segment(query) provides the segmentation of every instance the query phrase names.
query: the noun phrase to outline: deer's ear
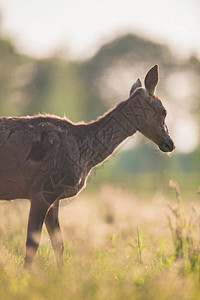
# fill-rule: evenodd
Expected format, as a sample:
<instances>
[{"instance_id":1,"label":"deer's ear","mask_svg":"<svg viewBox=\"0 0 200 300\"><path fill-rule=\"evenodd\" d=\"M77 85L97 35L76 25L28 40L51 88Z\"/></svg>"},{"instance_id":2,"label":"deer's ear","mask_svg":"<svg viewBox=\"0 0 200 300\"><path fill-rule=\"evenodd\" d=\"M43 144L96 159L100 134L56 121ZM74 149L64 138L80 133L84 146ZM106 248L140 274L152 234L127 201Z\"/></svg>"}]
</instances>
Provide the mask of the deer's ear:
<instances>
[{"instance_id":1,"label":"deer's ear","mask_svg":"<svg viewBox=\"0 0 200 300\"><path fill-rule=\"evenodd\" d=\"M129 97L133 95L133 94L136 89L137 88L142 87L142 84L139 78L138 78L136 82L132 85L129 95Z\"/></svg>"},{"instance_id":2,"label":"deer's ear","mask_svg":"<svg viewBox=\"0 0 200 300\"><path fill-rule=\"evenodd\" d=\"M144 83L145 81L145 87L150 96L152 96L154 93L156 86L158 82L158 65L156 65L150 69L146 75L145 79Z\"/></svg>"}]
</instances>

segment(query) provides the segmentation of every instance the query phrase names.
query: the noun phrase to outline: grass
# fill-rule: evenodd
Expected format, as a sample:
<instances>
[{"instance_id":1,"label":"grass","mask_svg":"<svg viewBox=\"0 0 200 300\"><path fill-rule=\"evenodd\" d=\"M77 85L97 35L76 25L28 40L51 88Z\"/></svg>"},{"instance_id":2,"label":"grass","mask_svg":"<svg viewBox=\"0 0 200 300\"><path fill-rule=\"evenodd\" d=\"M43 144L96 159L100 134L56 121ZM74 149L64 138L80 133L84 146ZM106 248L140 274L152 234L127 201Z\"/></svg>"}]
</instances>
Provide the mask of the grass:
<instances>
[{"instance_id":1,"label":"grass","mask_svg":"<svg viewBox=\"0 0 200 300\"><path fill-rule=\"evenodd\" d=\"M140 197L129 191L107 185L102 186L98 192L90 193L84 192L68 206L66 201L62 202L60 214L65 244L64 260L65 264L63 271L57 271L54 256L46 230L43 230L42 241L31 272L24 271L22 267L25 247L26 227L29 205L26 201L0 202L0 299L93 299L164 299L200 299L199 237L200 239L199 197L196 193L196 204L186 203L182 200L179 188L175 182L170 182L171 187L176 193L173 202L161 194L156 194L149 199Z\"/></svg>"}]
</instances>

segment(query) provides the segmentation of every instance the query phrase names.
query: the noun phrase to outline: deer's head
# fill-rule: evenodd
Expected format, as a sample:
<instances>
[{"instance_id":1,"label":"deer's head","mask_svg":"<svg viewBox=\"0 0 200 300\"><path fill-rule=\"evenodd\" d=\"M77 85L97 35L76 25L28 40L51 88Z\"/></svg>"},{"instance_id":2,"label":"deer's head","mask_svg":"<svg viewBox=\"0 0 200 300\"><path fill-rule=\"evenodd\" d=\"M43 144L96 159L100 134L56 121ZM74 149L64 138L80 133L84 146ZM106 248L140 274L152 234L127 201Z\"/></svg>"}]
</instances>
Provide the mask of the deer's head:
<instances>
[{"instance_id":1,"label":"deer's head","mask_svg":"<svg viewBox=\"0 0 200 300\"><path fill-rule=\"evenodd\" d=\"M146 75L144 83L145 83L145 88L142 88L142 84L139 78L133 85L130 92L130 97L134 94L135 99L133 105L136 112L136 117L138 121L138 131L158 145L159 149L164 152L172 152L175 148L174 143L169 134L165 121L166 116L167 112L160 99L156 96L154 94L158 81L158 66L156 65L150 69Z\"/></svg>"}]
</instances>

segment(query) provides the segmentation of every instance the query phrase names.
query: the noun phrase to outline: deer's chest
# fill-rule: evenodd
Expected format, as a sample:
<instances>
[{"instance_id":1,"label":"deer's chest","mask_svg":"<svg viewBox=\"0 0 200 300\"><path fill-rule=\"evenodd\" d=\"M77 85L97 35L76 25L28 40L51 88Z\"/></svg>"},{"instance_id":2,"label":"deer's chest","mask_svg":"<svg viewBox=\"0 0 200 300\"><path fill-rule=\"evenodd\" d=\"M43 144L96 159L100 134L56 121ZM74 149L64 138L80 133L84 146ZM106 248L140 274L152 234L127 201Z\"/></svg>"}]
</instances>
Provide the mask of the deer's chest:
<instances>
[{"instance_id":1,"label":"deer's chest","mask_svg":"<svg viewBox=\"0 0 200 300\"><path fill-rule=\"evenodd\" d=\"M76 140L68 137L68 139L64 139L55 145L47 155L45 162L41 162L38 166L38 169L35 176L36 180L35 184L41 188L42 188L43 198L49 203L53 203L56 199L69 198L75 196L83 188L87 175L87 169L84 163L80 160L80 156L79 149L77 145ZM44 172L40 172L43 167Z\"/></svg>"}]
</instances>

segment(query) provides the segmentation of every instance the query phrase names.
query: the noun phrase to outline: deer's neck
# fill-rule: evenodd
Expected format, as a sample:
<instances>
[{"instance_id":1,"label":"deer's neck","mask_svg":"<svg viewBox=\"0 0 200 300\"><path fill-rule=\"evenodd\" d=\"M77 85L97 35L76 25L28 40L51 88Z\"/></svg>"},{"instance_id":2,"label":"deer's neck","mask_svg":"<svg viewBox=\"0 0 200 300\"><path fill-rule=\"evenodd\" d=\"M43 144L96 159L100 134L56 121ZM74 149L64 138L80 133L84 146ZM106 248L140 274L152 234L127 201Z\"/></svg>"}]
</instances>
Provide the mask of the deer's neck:
<instances>
[{"instance_id":1,"label":"deer's neck","mask_svg":"<svg viewBox=\"0 0 200 300\"><path fill-rule=\"evenodd\" d=\"M137 131L139 124L138 114L135 113L134 104L137 106L136 102L137 98L137 93L136 93L127 100L120 103L113 109L95 121L91 123L84 125L78 125L84 127L85 132L84 136L81 140L79 145L80 151L80 156L86 163L89 170L102 162L109 156L110 156L117 147L119 145L128 137L132 135Z\"/></svg>"}]
</instances>

